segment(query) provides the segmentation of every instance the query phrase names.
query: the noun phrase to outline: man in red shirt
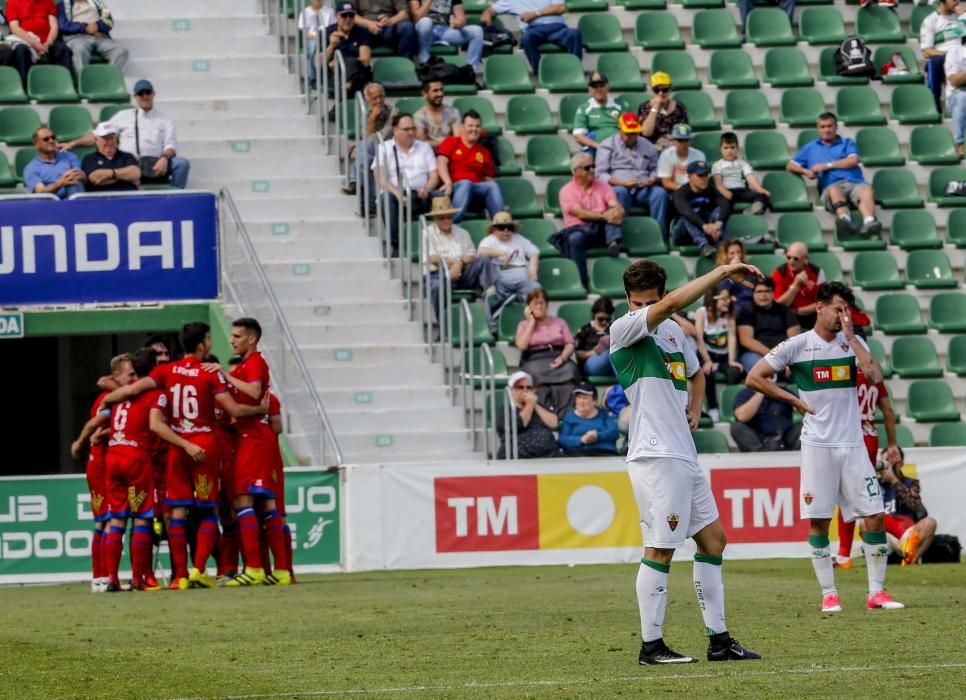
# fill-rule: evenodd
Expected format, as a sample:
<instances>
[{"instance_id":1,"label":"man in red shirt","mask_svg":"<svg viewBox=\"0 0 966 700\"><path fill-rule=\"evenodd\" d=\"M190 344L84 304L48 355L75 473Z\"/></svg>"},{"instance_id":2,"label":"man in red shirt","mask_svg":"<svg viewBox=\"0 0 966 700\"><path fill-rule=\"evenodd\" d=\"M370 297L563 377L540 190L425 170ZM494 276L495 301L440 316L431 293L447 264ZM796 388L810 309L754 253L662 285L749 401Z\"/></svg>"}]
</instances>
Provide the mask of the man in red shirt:
<instances>
[{"instance_id":1,"label":"man in red shirt","mask_svg":"<svg viewBox=\"0 0 966 700\"><path fill-rule=\"evenodd\" d=\"M808 248L804 243L796 242L789 245L786 250L786 264L775 269L772 273L775 289L776 302L791 307L795 312L803 332L809 330L814 326L816 318L816 299L818 287L826 281L822 269L808 262Z\"/></svg>"},{"instance_id":2,"label":"man in red shirt","mask_svg":"<svg viewBox=\"0 0 966 700\"><path fill-rule=\"evenodd\" d=\"M54 0L8 0L4 10L12 34L6 40L13 48L13 63L21 78L26 91L28 73L33 63L43 60L63 66L71 71L71 53L59 36L58 13Z\"/></svg>"},{"instance_id":3,"label":"man in red shirt","mask_svg":"<svg viewBox=\"0 0 966 700\"><path fill-rule=\"evenodd\" d=\"M494 178L496 173L491 152L480 143L482 132L482 119L477 111L470 109L463 115L460 135L447 137L437 149L438 174L442 182L442 191L452 199L452 206L459 210L454 217L454 222L459 223L465 216L467 210L482 201L490 217L505 209L502 194Z\"/></svg>"}]
</instances>

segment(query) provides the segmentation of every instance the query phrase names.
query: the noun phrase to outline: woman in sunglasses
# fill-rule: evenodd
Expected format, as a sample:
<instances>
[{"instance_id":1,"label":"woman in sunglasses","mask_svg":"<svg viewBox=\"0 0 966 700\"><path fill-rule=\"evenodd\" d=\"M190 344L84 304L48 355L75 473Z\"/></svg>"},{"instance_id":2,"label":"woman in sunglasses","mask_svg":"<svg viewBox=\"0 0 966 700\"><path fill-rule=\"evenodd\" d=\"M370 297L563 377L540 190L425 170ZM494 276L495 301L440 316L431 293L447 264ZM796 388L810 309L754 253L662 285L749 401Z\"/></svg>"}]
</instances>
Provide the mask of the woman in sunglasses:
<instances>
[{"instance_id":1,"label":"woman in sunglasses","mask_svg":"<svg viewBox=\"0 0 966 700\"><path fill-rule=\"evenodd\" d=\"M650 84L655 96L649 101L641 104L638 111L638 116L641 123L641 134L650 140L660 151L673 144L670 137L673 127L677 124L689 124L687 110L684 104L674 100L671 94L672 87L670 75L659 70L651 75Z\"/></svg>"},{"instance_id":2,"label":"woman in sunglasses","mask_svg":"<svg viewBox=\"0 0 966 700\"><path fill-rule=\"evenodd\" d=\"M609 330L614 310L611 300L605 297L600 297L594 303L591 309L591 321L583 325L577 332L575 338L576 356L584 376L614 376L609 355Z\"/></svg>"},{"instance_id":3,"label":"woman in sunglasses","mask_svg":"<svg viewBox=\"0 0 966 700\"><path fill-rule=\"evenodd\" d=\"M713 421L717 422L720 418L716 389L716 372L724 374L728 384L737 384L744 368L736 359L737 347L736 318L734 311L733 299L730 292L720 287L707 291L704 297L704 305L695 312L696 339L698 354L702 362L702 369L705 376L705 387L708 412Z\"/></svg>"}]
</instances>

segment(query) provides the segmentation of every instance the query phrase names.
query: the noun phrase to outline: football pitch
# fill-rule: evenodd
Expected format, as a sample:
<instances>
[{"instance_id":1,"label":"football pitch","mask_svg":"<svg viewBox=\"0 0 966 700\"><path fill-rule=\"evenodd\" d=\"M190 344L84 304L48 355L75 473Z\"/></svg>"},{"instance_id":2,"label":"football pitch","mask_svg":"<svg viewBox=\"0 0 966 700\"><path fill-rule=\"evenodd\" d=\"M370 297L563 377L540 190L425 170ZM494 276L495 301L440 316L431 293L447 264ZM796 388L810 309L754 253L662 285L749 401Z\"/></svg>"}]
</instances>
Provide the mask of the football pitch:
<instances>
[{"instance_id":1,"label":"football pitch","mask_svg":"<svg viewBox=\"0 0 966 700\"><path fill-rule=\"evenodd\" d=\"M710 663L704 660L707 642L691 583L691 565L685 562L672 564L665 639L677 650L701 657L696 665L638 667L640 635L632 565L497 568L304 576L294 587L143 593L90 594L85 584L0 589L0 695L7 698L194 698L457 697L461 698L520 697L746 697L962 698L966 687L966 572L962 565L929 565L906 569L890 566L886 586L908 608L900 611L865 610L865 566L836 572L845 612L833 616L819 613L820 595L808 559L727 562L725 574L728 620L733 636L765 657L759 662Z\"/></svg>"}]
</instances>

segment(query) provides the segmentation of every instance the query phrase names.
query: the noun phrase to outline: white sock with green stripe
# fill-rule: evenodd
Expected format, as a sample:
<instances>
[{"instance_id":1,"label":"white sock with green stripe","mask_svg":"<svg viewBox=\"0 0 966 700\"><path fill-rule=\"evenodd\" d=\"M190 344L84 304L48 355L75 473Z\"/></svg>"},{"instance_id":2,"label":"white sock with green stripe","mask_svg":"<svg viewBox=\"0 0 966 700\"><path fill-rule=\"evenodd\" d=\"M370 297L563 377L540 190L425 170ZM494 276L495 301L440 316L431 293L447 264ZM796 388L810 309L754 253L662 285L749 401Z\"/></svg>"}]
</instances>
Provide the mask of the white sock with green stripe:
<instances>
[{"instance_id":1,"label":"white sock with green stripe","mask_svg":"<svg viewBox=\"0 0 966 700\"><path fill-rule=\"evenodd\" d=\"M636 589L641 620L642 642L648 642L663 638L663 627L667 598L667 586L669 574L669 565L642 558L636 582Z\"/></svg>"},{"instance_id":2,"label":"white sock with green stripe","mask_svg":"<svg viewBox=\"0 0 966 700\"><path fill-rule=\"evenodd\" d=\"M837 592L834 581L834 572L828 535L809 535L808 541L812 552L812 564L818 580L822 589L823 596Z\"/></svg>"},{"instance_id":3,"label":"white sock with green stripe","mask_svg":"<svg viewBox=\"0 0 966 700\"><path fill-rule=\"evenodd\" d=\"M867 567L869 587L869 596L883 590L887 566L888 550L885 531L874 532L866 531L862 534L865 545L864 551Z\"/></svg>"},{"instance_id":4,"label":"white sock with green stripe","mask_svg":"<svg viewBox=\"0 0 966 700\"><path fill-rule=\"evenodd\" d=\"M693 583L706 628L708 636L725 632L727 628L725 623L724 604L724 590L722 572L722 556L711 556L698 553L694 555L693 576Z\"/></svg>"}]
</instances>

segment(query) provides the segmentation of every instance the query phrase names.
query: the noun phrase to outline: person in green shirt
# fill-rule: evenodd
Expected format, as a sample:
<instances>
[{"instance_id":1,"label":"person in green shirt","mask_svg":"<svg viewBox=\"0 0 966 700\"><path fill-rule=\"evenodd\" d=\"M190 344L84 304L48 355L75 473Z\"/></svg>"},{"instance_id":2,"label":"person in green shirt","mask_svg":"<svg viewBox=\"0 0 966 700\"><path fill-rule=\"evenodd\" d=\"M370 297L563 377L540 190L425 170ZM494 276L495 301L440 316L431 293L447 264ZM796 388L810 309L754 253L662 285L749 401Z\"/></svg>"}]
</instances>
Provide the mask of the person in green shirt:
<instances>
[{"instance_id":1,"label":"person in green shirt","mask_svg":"<svg viewBox=\"0 0 966 700\"><path fill-rule=\"evenodd\" d=\"M589 101L578 108L575 114L572 132L576 141L585 151L594 152L601 141L618 132L618 121L622 108L609 93L609 81L604 73L594 71L590 76L588 86L590 97Z\"/></svg>"}]
</instances>

